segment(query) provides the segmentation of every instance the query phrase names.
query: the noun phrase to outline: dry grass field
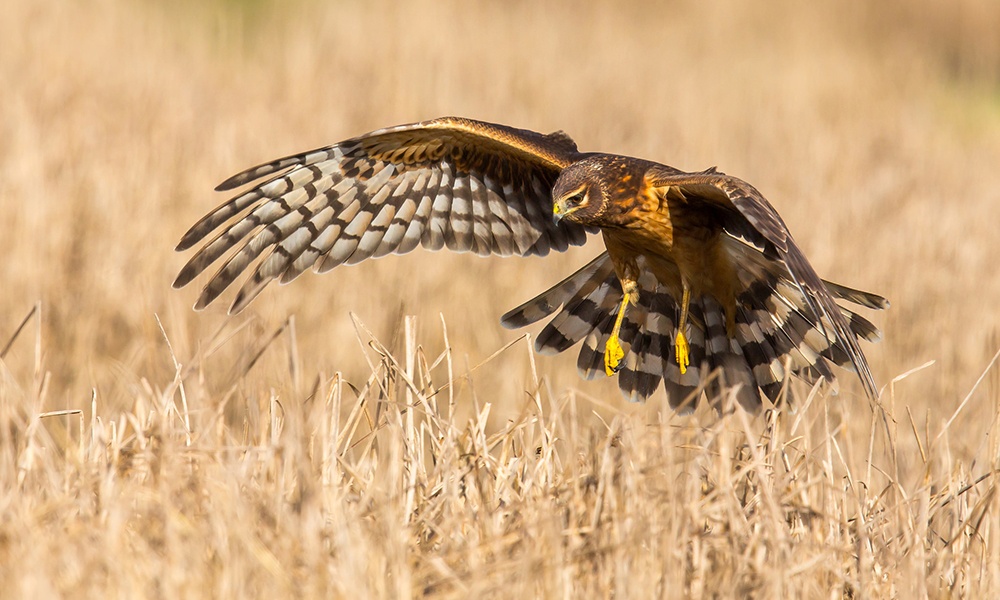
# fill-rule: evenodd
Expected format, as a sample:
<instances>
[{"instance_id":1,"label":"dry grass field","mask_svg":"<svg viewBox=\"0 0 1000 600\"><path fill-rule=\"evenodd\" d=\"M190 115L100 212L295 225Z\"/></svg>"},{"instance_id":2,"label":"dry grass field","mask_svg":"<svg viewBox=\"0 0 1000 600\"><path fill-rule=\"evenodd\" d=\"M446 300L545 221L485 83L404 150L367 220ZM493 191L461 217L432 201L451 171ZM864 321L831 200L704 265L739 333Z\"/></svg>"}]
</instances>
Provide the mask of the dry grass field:
<instances>
[{"instance_id":1,"label":"dry grass field","mask_svg":"<svg viewBox=\"0 0 1000 600\"><path fill-rule=\"evenodd\" d=\"M1000 7L994 0L938 0L615 3L537 2L159 2L14 0L0 18L0 517L0 598L577 597L997 597L1000 593L1000 375L993 361L1000 346ZM212 187L246 166L378 128L449 114L571 134L582 148L642 156L691 170L713 166L751 181L774 203L822 276L890 297L892 310L874 315L885 340L865 348L883 392L876 408L851 374L841 373L839 391L799 389L799 402L778 412L673 415L661 392L644 406L624 403L613 381L581 382L572 356L534 357L524 333L501 329L499 315L567 275L598 252L599 243L546 259L500 259L417 251L274 286L237 318L224 314L232 293L202 313L191 311L198 289L171 290L170 282L187 257L172 250L189 225L225 198Z\"/></svg>"}]
</instances>

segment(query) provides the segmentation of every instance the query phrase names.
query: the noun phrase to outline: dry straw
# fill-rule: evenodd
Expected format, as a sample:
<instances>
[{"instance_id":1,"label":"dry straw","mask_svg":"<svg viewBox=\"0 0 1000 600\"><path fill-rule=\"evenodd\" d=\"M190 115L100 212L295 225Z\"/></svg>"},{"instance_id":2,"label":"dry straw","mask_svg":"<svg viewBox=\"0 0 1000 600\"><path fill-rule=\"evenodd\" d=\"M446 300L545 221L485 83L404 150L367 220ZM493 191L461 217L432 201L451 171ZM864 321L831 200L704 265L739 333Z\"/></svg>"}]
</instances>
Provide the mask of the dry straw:
<instances>
[{"instance_id":1,"label":"dry straw","mask_svg":"<svg viewBox=\"0 0 1000 600\"><path fill-rule=\"evenodd\" d=\"M995 597L1000 589L998 522L1000 279L995 276L1000 137L998 5L990 0L774 3L315 3L220 2L167 4L104 1L81 4L42 0L8 5L0 22L0 207L3 218L0 311L0 597L204 597ZM522 261L424 253L375 261L267 290L243 316L189 310L196 292L168 287L184 259L170 251L186 227L215 203L214 184L253 163L387 125L456 113L541 130L566 129L583 148L643 156L691 170L713 166L751 181L770 198L822 276L889 296L882 344L867 347L883 395L871 406L850 373L842 373L840 392L792 385L796 403L756 415L700 407L691 416L676 416L658 394L646 405L625 405L612 381L578 381L573 358L533 356L530 335L499 328L497 317L586 262L597 249Z\"/></svg>"}]
</instances>

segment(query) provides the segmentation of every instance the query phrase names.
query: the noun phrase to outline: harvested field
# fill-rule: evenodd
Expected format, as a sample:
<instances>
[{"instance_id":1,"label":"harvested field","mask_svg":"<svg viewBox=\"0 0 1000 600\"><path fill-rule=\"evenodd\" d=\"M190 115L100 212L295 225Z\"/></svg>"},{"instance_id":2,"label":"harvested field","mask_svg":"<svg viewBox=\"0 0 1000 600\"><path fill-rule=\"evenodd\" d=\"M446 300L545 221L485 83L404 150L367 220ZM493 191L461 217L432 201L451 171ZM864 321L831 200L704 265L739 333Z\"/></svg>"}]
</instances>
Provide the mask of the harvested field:
<instances>
[{"instance_id":1,"label":"harvested field","mask_svg":"<svg viewBox=\"0 0 1000 600\"><path fill-rule=\"evenodd\" d=\"M1000 5L991 0L843 2L542 3L230 1L176 3L15 1L0 20L0 210L5 220L0 245L0 597L202 597L991 597L1000 594L1000 371L1000 235ZM227 317L232 291L204 312L191 311L198 285L176 291L169 284L188 256L172 251L184 230L226 197L211 190L226 177L257 163L387 126L451 114L572 135L581 148L641 156L693 171L711 166L750 181L774 203L822 277L889 297L892 309L870 316L885 332L881 344L864 346L883 393L874 407L851 372L840 372L840 390L797 388L799 402L778 412L675 415L661 391L645 406L624 403L613 380L581 381L573 354L534 356L526 332L500 328L499 316L567 275L599 252L600 242L542 259L502 259L416 251L271 286L243 314Z\"/></svg>"}]
</instances>

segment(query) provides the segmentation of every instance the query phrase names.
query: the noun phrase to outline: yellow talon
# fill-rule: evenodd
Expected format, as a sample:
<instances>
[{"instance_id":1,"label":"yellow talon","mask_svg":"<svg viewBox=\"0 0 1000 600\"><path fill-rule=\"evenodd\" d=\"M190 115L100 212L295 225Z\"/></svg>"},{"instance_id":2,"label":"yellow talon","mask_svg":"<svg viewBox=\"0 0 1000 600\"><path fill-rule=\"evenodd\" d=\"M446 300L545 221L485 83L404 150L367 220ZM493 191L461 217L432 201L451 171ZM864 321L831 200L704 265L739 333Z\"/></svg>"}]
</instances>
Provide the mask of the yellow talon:
<instances>
[{"instance_id":1,"label":"yellow talon","mask_svg":"<svg viewBox=\"0 0 1000 600\"><path fill-rule=\"evenodd\" d=\"M683 290L681 302L681 313L678 325L678 331L675 342L675 357L682 375L686 373L687 366L690 366L689 346L684 333L687 321L690 298L690 289L686 280L682 278L682 282Z\"/></svg>"},{"instance_id":2,"label":"yellow talon","mask_svg":"<svg viewBox=\"0 0 1000 600\"><path fill-rule=\"evenodd\" d=\"M676 356L675 357L680 369L680 373L682 374L686 373L686 368L690 365L689 348L688 343L683 332L679 331L676 338L675 345Z\"/></svg>"},{"instance_id":3,"label":"yellow talon","mask_svg":"<svg viewBox=\"0 0 1000 600\"><path fill-rule=\"evenodd\" d=\"M615 374L617 370L621 360L624 356L624 352L619 342L617 334L608 339L604 355L606 373L609 377Z\"/></svg>"},{"instance_id":4,"label":"yellow talon","mask_svg":"<svg viewBox=\"0 0 1000 600\"><path fill-rule=\"evenodd\" d=\"M626 308L634 293L625 292L618 310L617 317L610 336L606 344L604 357L606 373L609 377L617 372L621 360L624 356L624 352L620 344L618 336L623 320Z\"/></svg>"}]
</instances>

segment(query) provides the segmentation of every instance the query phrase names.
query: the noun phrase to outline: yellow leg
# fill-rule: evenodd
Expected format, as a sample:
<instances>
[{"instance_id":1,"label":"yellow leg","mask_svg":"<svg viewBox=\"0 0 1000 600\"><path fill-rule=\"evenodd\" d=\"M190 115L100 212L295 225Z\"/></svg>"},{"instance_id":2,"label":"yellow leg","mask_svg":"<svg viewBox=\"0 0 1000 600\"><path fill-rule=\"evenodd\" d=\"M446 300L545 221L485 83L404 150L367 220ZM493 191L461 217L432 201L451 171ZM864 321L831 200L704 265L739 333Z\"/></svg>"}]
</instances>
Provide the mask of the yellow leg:
<instances>
[{"instance_id":1,"label":"yellow leg","mask_svg":"<svg viewBox=\"0 0 1000 600\"><path fill-rule=\"evenodd\" d=\"M683 287L681 314L678 327L678 331L675 342L675 358L679 366L681 375L686 373L686 368L690 365L689 346L684 333L688 314L688 307L690 299L690 292L687 283L682 281Z\"/></svg>"},{"instance_id":2,"label":"yellow leg","mask_svg":"<svg viewBox=\"0 0 1000 600\"><path fill-rule=\"evenodd\" d=\"M618 336L627 305L630 299L630 293L626 292L623 297L611 335L607 342L604 355L606 372L607 376L612 376L617 371L620 361L624 356L624 352L620 344Z\"/></svg>"}]
</instances>

